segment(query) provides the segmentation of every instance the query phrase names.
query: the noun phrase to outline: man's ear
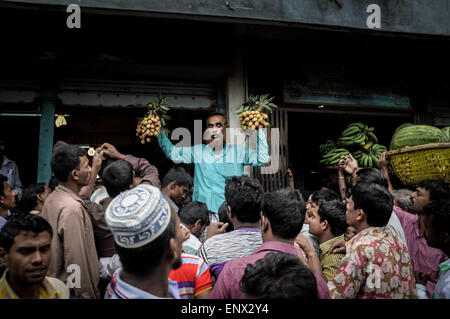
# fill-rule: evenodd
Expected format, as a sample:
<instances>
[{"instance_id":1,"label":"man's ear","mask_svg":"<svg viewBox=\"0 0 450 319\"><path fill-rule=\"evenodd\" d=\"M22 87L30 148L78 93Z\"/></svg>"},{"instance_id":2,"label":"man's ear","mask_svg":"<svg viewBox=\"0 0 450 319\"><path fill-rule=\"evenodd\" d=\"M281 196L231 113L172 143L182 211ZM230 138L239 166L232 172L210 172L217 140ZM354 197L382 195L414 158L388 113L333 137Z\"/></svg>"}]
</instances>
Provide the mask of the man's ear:
<instances>
[{"instance_id":1,"label":"man's ear","mask_svg":"<svg viewBox=\"0 0 450 319\"><path fill-rule=\"evenodd\" d=\"M323 220L325 221L320 222L321 227L324 232L329 226L329 224L327 220Z\"/></svg>"},{"instance_id":2,"label":"man's ear","mask_svg":"<svg viewBox=\"0 0 450 319\"><path fill-rule=\"evenodd\" d=\"M177 185L176 181L172 181L169 183L169 187L171 190L175 190Z\"/></svg>"},{"instance_id":3,"label":"man's ear","mask_svg":"<svg viewBox=\"0 0 450 319\"><path fill-rule=\"evenodd\" d=\"M8 255L5 249L1 247L0 248L0 264L7 265L8 263L7 259L7 255Z\"/></svg>"},{"instance_id":4,"label":"man's ear","mask_svg":"<svg viewBox=\"0 0 450 319\"><path fill-rule=\"evenodd\" d=\"M69 177L70 179L70 177L75 181L79 180L78 173L78 171L76 170L72 170Z\"/></svg>"},{"instance_id":5,"label":"man's ear","mask_svg":"<svg viewBox=\"0 0 450 319\"><path fill-rule=\"evenodd\" d=\"M37 197L38 201L44 202L44 193L40 193L42 194L38 194Z\"/></svg>"},{"instance_id":6,"label":"man's ear","mask_svg":"<svg viewBox=\"0 0 450 319\"><path fill-rule=\"evenodd\" d=\"M357 213L356 219L360 222L364 221L366 220L366 216L365 212L361 209L359 209L358 208Z\"/></svg>"},{"instance_id":7,"label":"man's ear","mask_svg":"<svg viewBox=\"0 0 450 319\"><path fill-rule=\"evenodd\" d=\"M227 214L230 220L232 219L233 215L231 208L231 206L227 204Z\"/></svg>"},{"instance_id":8,"label":"man's ear","mask_svg":"<svg viewBox=\"0 0 450 319\"><path fill-rule=\"evenodd\" d=\"M199 219L194 223L193 229L192 227L192 232L194 232L194 233L198 231L202 228L202 221L203 220Z\"/></svg>"},{"instance_id":9,"label":"man's ear","mask_svg":"<svg viewBox=\"0 0 450 319\"><path fill-rule=\"evenodd\" d=\"M267 232L270 228L270 223L267 217L262 214L261 215L260 223L261 225L261 232Z\"/></svg>"}]
</instances>

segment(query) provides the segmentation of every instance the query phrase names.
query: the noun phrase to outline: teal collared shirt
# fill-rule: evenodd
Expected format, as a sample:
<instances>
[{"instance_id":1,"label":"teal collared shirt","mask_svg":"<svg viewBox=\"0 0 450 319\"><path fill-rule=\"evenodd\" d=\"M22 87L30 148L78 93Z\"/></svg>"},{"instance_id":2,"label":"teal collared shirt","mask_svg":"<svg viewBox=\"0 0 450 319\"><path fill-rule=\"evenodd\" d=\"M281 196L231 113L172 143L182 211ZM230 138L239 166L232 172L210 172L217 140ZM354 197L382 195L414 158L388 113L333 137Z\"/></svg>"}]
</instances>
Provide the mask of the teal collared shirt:
<instances>
[{"instance_id":1,"label":"teal collared shirt","mask_svg":"<svg viewBox=\"0 0 450 319\"><path fill-rule=\"evenodd\" d=\"M158 139L160 146L168 158L175 162L189 164L194 163L195 167L194 176L194 181L193 200L202 202L206 204L209 210L217 213L220 206L225 200L225 180L233 176L242 176L244 169L244 165L249 165L256 166L266 164L269 160L268 146L263 129L258 129L256 150L250 149L242 145L232 144L226 143L222 152L218 155L215 154L213 149L205 144L198 144L193 146L181 147L175 147L167 136L159 134Z\"/></svg>"}]
</instances>

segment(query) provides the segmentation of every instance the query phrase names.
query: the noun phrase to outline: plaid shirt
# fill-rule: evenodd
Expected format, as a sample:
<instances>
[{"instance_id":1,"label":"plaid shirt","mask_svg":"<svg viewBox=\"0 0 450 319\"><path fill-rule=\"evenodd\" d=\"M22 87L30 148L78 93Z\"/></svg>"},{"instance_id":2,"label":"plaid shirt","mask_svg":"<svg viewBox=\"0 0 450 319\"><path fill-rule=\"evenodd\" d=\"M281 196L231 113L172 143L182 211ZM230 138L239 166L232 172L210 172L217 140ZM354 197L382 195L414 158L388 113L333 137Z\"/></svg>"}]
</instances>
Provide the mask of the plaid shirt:
<instances>
[{"instance_id":1,"label":"plaid shirt","mask_svg":"<svg viewBox=\"0 0 450 319\"><path fill-rule=\"evenodd\" d=\"M69 299L69 290L67 286L62 282L58 279L49 277L45 277L39 289L39 299ZM8 271L5 272L0 280L0 299L20 299L13 290L9 284L6 278Z\"/></svg>"},{"instance_id":2,"label":"plaid shirt","mask_svg":"<svg viewBox=\"0 0 450 319\"><path fill-rule=\"evenodd\" d=\"M322 272L328 282L333 278L337 270L340 260L346 255L342 253L334 254L328 254L329 249L335 242L340 240L344 240L344 234L339 236L331 239L321 244L320 245L320 253L319 257L322 269Z\"/></svg>"}]
</instances>

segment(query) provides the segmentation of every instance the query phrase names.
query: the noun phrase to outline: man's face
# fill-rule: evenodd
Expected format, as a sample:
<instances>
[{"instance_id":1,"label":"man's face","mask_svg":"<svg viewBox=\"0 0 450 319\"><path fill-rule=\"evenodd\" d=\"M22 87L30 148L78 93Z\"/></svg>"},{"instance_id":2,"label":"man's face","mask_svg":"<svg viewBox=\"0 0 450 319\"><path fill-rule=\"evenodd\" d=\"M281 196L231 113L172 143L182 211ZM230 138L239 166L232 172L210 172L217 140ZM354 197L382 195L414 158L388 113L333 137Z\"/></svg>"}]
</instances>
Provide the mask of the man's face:
<instances>
[{"instance_id":1,"label":"man's face","mask_svg":"<svg viewBox=\"0 0 450 319\"><path fill-rule=\"evenodd\" d=\"M207 144L209 144L212 142L215 144L222 144L226 139L226 119L222 116L218 115L214 115L214 116L209 117L206 122L206 130L204 136L204 138Z\"/></svg>"},{"instance_id":2,"label":"man's face","mask_svg":"<svg viewBox=\"0 0 450 319\"><path fill-rule=\"evenodd\" d=\"M28 230L27 232L22 232L14 238L14 241L8 254L3 248L0 248L0 262L7 266L10 274L10 279L25 286L28 285L38 284L43 281L47 273L51 255L50 247L51 239L49 232L45 231L37 234Z\"/></svg>"},{"instance_id":3,"label":"man's face","mask_svg":"<svg viewBox=\"0 0 450 319\"><path fill-rule=\"evenodd\" d=\"M89 164L89 161L86 155L82 157L80 157L80 167L77 171L79 180L78 179L78 184L82 186L88 185L91 175L91 168Z\"/></svg>"},{"instance_id":4,"label":"man's face","mask_svg":"<svg viewBox=\"0 0 450 319\"><path fill-rule=\"evenodd\" d=\"M430 204L430 195L429 191L424 188L419 187L412 193L410 198L412 202L413 210L416 214L421 214L423 211L424 206L426 206L429 202Z\"/></svg>"},{"instance_id":5,"label":"man's face","mask_svg":"<svg viewBox=\"0 0 450 319\"><path fill-rule=\"evenodd\" d=\"M322 227L323 226L320 220L320 217L318 213L319 207L320 206L316 205L313 207L307 212L309 225L309 232L314 235L318 236L319 235L323 232Z\"/></svg>"},{"instance_id":6,"label":"man's face","mask_svg":"<svg viewBox=\"0 0 450 319\"><path fill-rule=\"evenodd\" d=\"M179 208L181 206L188 195L189 189L190 188L184 185L175 185L175 187L173 193L173 200Z\"/></svg>"},{"instance_id":7,"label":"man's face","mask_svg":"<svg viewBox=\"0 0 450 319\"><path fill-rule=\"evenodd\" d=\"M352 197L351 197L347 199L346 208L347 208L346 215L346 221L348 225L354 227L356 230L356 225L358 224L357 217L357 210L355 210L354 205L355 207Z\"/></svg>"},{"instance_id":8,"label":"man's face","mask_svg":"<svg viewBox=\"0 0 450 319\"><path fill-rule=\"evenodd\" d=\"M4 181L3 184L3 190L4 196L0 195L0 204L7 209L11 209L15 207L16 206L15 193L6 181Z\"/></svg>"},{"instance_id":9,"label":"man's face","mask_svg":"<svg viewBox=\"0 0 450 319\"><path fill-rule=\"evenodd\" d=\"M315 210L318 211L318 205L315 203L310 199L309 199L306 204L306 211L304 223L307 224L309 224L309 216L314 213L311 211Z\"/></svg>"}]
</instances>

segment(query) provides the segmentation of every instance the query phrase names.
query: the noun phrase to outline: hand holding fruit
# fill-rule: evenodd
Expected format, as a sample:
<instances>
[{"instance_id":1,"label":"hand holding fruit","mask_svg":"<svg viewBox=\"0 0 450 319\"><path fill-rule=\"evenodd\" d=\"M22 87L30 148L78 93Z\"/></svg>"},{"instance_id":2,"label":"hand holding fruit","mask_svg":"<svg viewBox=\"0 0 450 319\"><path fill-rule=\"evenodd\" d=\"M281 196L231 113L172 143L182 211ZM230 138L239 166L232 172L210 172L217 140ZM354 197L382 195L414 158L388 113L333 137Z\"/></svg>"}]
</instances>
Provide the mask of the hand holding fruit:
<instances>
[{"instance_id":1,"label":"hand holding fruit","mask_svg":"<svg viewBox=\"0 0 450 319\"><path fill-rule=\"evenodd\" d=\"M116 148L116 147L109 143L105 143L101 146L103 149L103 154L111 158L120 159L125 159L125 155L121 154Z\"/></svg>"},{"instance_id":2,"label":"hand holding fruit","mask_svg":"<svg viewBox=\"0 0 450 319\"><path fill-rule=\"evenodd\" d=\"M151 142L151 136L157 137L161 133L167 135L168 131L166 127L166 120L170 120L170 116L166 115L170 108L165 103L166 97L156 96L154 102L147 105L149 109L144 118L140 121L138 123L136 130L136 135L140 140L141 144L143 144Z\"/></svg>"},{"instance_id":3,"label":"hand holding fruit","mask_svg":"<svg viewBox=\"0 0 450 319\"><path fill-rule=\"evenodd\" d=\"M358 168L358 164L351 154L347 155L349 156L343 156L342 155L341 160L338 165L342 168L349 174L353 174Z\"/></svg>"}]
</instances>

